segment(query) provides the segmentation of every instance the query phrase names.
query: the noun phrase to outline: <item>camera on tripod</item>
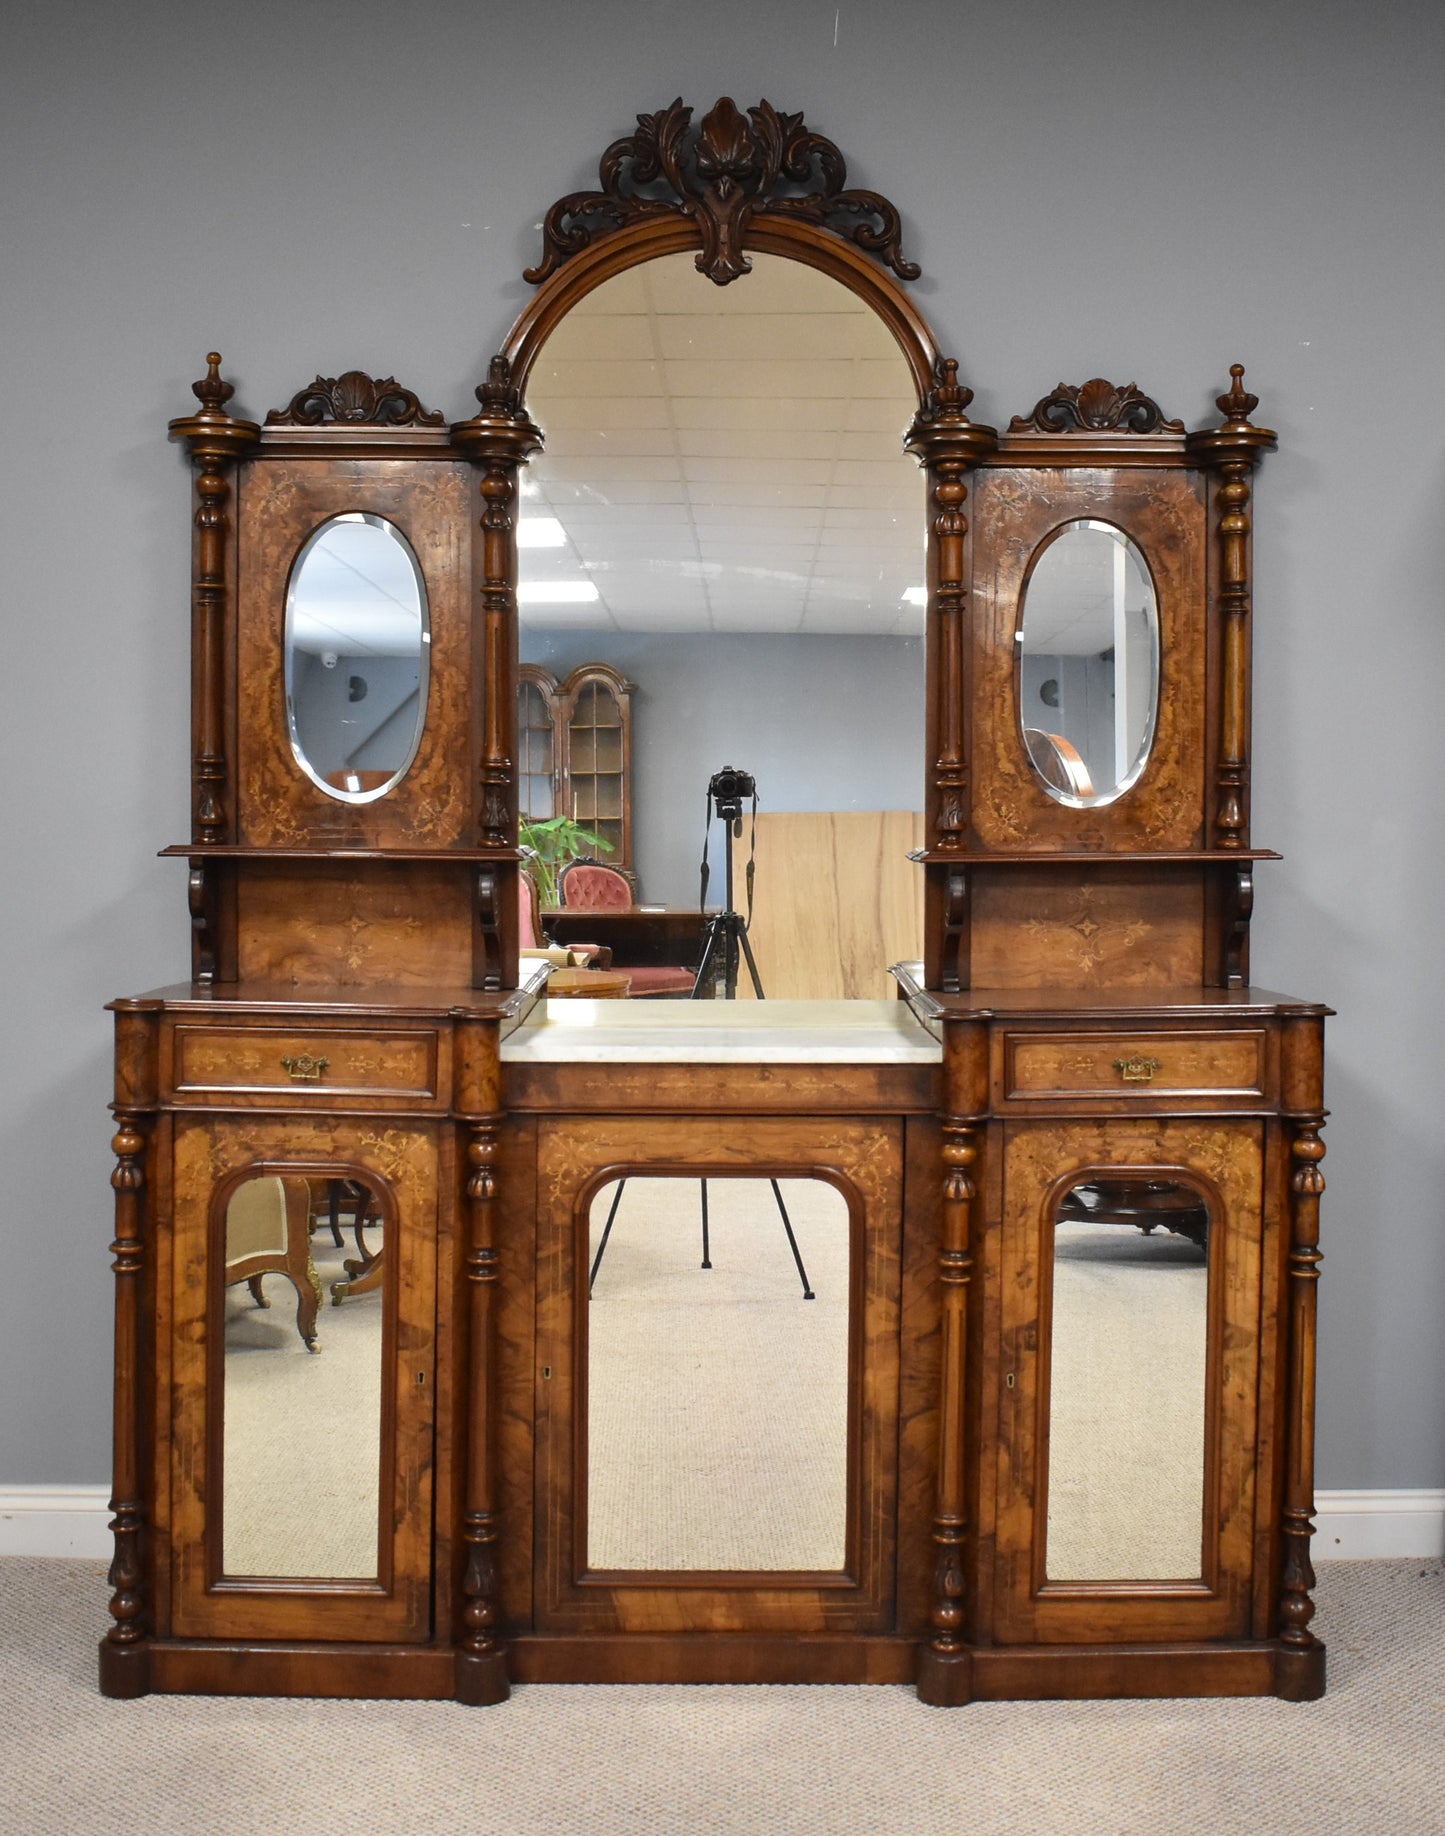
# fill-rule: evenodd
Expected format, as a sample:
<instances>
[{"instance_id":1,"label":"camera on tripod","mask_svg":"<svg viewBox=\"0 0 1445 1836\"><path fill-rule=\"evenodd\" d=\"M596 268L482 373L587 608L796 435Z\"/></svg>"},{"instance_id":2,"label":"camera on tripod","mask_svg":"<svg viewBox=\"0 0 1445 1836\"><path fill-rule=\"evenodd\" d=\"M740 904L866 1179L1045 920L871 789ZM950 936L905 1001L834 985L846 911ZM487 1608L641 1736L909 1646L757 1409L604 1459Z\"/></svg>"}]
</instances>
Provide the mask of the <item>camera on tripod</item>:
<instances>
[{"instance_id":1,"label":"camera on tripod","mask_svg":"<svg viewBox=\"0 0 1445 1836\"><path fill-rule=\"evenodd\" d=\"M729 766L713 775L709 782L708 793L714 804L718 819L736 822L741 820L744 802L756 798L756 781L752 775Z\"/></svg>"}]
</instances>

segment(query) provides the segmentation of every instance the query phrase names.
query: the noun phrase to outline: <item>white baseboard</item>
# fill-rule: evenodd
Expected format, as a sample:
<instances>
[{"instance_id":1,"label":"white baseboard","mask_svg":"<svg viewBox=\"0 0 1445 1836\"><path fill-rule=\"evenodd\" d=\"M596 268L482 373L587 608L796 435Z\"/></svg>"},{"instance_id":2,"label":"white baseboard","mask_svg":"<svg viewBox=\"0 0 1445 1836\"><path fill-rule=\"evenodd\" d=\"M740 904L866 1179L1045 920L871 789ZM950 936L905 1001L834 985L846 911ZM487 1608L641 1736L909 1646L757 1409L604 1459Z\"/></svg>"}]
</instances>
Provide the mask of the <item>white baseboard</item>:
<instances>
[{"instance_id":1,"label":"white baseboard","mask_svg":"<svg viewBox=\"0 0 1445 1836\"><path fill-rule=\"evenodd\" d=\"M1315 1560L1374 1558L1438 1558L1445 1554L1445 1490L1325 1491L1317 1494L1317 1532L1311 1549ZM108 1489L83 1486L14 1486L0 1489L0 1556L53 1556L109 1560L113 1548L108 1531Z\"/></svg>"},{"instance_id":2,"label":"white baseboard","mask_svg":"<svg viewBox=\"0 0 1445 1836\"><path fill-rule=\"evenodd\" d=\"M1357 1490L1321 1491L1316 1496L1316 1532L1311 1546L1314 1561L1354 1558L1438 1558L1445 1554L1445 1490Z\"/></svg>"},{"instance_id":3,"label":"white baseboard","mask_svg":"<svg viewBox=\"0 0 1445 1836\"><path fill-rule=\"evenodd\" d=\"M0 1556L47 1556L97 1559L108 1563L114 1549L109 1531L109 1488L71 1485L39 1486L0 1487Z\"/></svg>"}]
</instances>

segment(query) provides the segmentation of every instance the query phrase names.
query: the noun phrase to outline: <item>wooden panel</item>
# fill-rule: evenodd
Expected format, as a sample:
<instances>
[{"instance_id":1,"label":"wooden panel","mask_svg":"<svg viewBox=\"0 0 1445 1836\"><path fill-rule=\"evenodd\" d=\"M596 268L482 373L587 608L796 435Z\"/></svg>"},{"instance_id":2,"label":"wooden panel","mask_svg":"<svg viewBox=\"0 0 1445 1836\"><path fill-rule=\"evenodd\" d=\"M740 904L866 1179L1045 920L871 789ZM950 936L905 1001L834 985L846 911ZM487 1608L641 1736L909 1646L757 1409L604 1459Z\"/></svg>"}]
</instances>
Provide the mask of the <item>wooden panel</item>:
<instances>
[{"instance_id":1,"label":"wooden panel","mask_svg":"<svg viewBox=\"0 0 1445 1836\"><path fill-rule=\"evenodd\" d=\"M1034 847L1168 850L1202 846L1204 835L1206 697L1207 521L1203 480L1191 471L1145 468L999 468L982 469L975 477L972 516L976 572L973 600L973 690L971 700L975 835L983 845L1010 851ZM1063 523L1103 515L1138 544L1153 578L1158 606L1163 689L1150 757L1137 782L1114 803L1095 809L1068 809L1049 796L1024 750L1019 713L1017 642L1021 595L1028 566L1041 543Z\"/></svg>"},{"instance_id":2,"label":"wooden panel","mask_svg":"<svg viewBox=\"0 0 1445 1836\"><path fill-rule=\"evenodd\" d=\"M1011 1124L1005 1129L1000 1350L1004 1378L998 1412L995 1635L1001 1643L1092 1642L1245 1637L1251 1628L1258 1372L1261 1358L1259 1303L1263 1189L1263 1123L1115 1120ZM1167 1178L1176 1169L1216 1196L1211 1211L1204 1493L1201 1578L1062 1583L1045 1581L1048 1468L1048 1382L1053 1221L1056 1198L1073 1177L1138 1175Z\"/></svg>"},{"instance_id":3,"label":"wooden panel","mask_svg":"<svg viewBox=\"0 0 1445 1836\"><path fill-rule=\"evenodd\" d=\"M792 1114L917 1112L936 1107L939 1072L937 1064L847 1065L820 1063L690 1064L563 1062L520 1065L503 1063L507 1107L512 1110L609 1114L617 1111L683 1114L721 1110L739 1113L757 1111Z\"/></svg>"},{"instance_id":4,"label":"wooden panel","mask_svg":"<svg viewBox=\"0 0 1445 1836\"><path fill-rule=\"evenodd\" d=\"M334 460L261 457L242 468L238 511L240 554L237 678L241 686L238 719L239 840L258 846L466 845L475 839L473 816L473 627L470 593L471 467L451 459L369 459L352 454ZM416 758L393 793L358 806L327 796L296 763L289 736L284 687L284 623L289 573L298 551L316 528L334 515L359 512L380 515L395 524L409 541L425 577L430 623L430 675L425 723Z\"/></svg>"},{"instance_id":5,"label":"wooden panel","mask_svg":"<svg viewBox=\"0 0 1445 1836\"><path fill-rule=\"evenodd\" d=\"M824 813L764 812L757 815L755 904L750 936L765 994L774 999L890 998L896 991L887 971L891 963L920 958L923 950L923 872L906 856L924 843L923 815L907 811L848 811ZM736 903L745 910L744 877L752 826L746 817L742 838L733 842ZM751 999L753 991L745 968L739 978L738 996Z\"/></svg>"},{"instance_id":6,"label":"wooden panel","mask_svg":"<svg viewBox=\"0 0 1445 1836\"><path fill-rule=\"evenodd\" d=\"M181 1119L175 1129L173 1305L175 1411L171 1476L173 1579L172 1626L176 1636L263 1639L423 1640L430 1635L437 1181L437 1125L348 1127L321 1116ZM294 1171L305 1178L329 1171L369 1180L394 1198L398 1221L385 1250L379 1564L376 1580L269 1580L225 1575L221 1556L222 1366L213 1196L224 1181L243 1171ZM312 1425L301 1419L289 1431L309 1435Z\"/></svg>"},{"instance_id":7,"label":"wooden panel","mask_svg":"<svg viewBox=\"0 0 1445 1836\"><path fill-rule=\"evenodd\" d=\"M240 979L305 986L359 986L386 982L404 987L467 986L472 982L472 872L463 866L370 862L363 864L255 863L238 888L238 965Z\"/></svg>"},{"instance_id":8,"label":"wooden panel","mask_svg":"<svg viewBox=\"0 0 1445 1836\"><path fill-rule=\"evenodd\" d=\"M991 874L981 867L972 873L971 983L975 987L1006 989L1083 987L1140 990L1183 988L1203 982L1203 891L1200 876L1101 864L1095 870L1007 867Z\"/></svg>"},{"instance_id":9,"label":"wooden panel","mask_svg":"<svg viewBox=\"0 0 1445 1836\"><path fill-rule=\"evenodd\" d=\"M1188 1095L1210 1094L1262 1100L1265 1082L1267 1036L1261 1028L1217 1032L1045 1033L1006 1033L1003 1038L1002 1098L1010 1100L1064 1097L1148 1100L1161 1094Z\"/></svg>"},{"instance_id":10,"label":"wooden panel","mask_svg":"<svg viewBox=\"0 0 1445 1836\"><path fill-rule=\"evenodd\" d=\"M376 1028L347 1031L266 1027L225 1028L178 1026L174 1030L173 1089L196 1097L285 1090L305 1099L365 1094L434 1101L438 1092L438 1033L434 1030L395 1030Z\"/></svg>"},{"instance_id":11,"label":"wooden panel","mask_svg":"<svg viewBox=\"0 0 1445 1836\"><path fill-rule=\"evenodd\" d=\"M539 1630L580 1632L705 1633L882 1631L893 1630L898 1449L900 1248L902 1200L902 1127L896 1120L819 1124L800 1117L754 1117L744 1127L700 1117L671 1121L615 1116L540 1125L538 1138L537 1339L537 1522L536 1623ZM725 1575L653 1574L584 1576L579 1553L587 1436L579 1415L585 1395L586 1211L599 1174L671 1173L694 1177L736 1174L744 1168L764 1176L797 1177L831 1169L853 1193L852 1303L850 1309L848 1567L825 1575L764 1571Z\"/></svg>"}]
</instances>

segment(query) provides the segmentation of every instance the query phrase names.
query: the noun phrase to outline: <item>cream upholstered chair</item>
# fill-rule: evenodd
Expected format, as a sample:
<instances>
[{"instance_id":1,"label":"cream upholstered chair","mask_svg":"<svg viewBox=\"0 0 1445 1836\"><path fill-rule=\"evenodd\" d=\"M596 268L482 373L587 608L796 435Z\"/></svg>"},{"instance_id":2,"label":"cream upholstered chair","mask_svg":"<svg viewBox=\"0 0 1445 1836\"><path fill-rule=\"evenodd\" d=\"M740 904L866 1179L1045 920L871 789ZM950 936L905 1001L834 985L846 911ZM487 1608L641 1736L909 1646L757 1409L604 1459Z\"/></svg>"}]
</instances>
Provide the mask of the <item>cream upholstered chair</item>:
<instances>
[{"instance_id":1,"label":"cream upholstered chair","mask_svg":"<svg viewBox=\"0 0 1445 1836\"><path fill-rule=\"evenodd\" d=\"M228 1287L245 1281L258 1308L270 1307L262 1289L262 1276L272 1272L286 1275L297 1296L297 1330L310 1351L317 1350L317 1314L322 1289L310 1254L311 1196L307 1180L265 1175L249 1178L234 1190L228 1204L225 1223L225 1280Z\"/></svg>"},{"instance_id":2,"label":"cream upholstered chair","mask_svg":"<svg viewBox=\"0 0 1445 1836\"><path fill-rule=\"evenodd\" d=\"M580 858L568 863L559 876L559 896L566 909L598 912L631 910L634 900L633 887L625 875L618 870L589 858ZM691 995L696 971L685 966L641 965L616 961L615 948L611 966L630 977L632 997Z\"/></svg>"}]
</instances>

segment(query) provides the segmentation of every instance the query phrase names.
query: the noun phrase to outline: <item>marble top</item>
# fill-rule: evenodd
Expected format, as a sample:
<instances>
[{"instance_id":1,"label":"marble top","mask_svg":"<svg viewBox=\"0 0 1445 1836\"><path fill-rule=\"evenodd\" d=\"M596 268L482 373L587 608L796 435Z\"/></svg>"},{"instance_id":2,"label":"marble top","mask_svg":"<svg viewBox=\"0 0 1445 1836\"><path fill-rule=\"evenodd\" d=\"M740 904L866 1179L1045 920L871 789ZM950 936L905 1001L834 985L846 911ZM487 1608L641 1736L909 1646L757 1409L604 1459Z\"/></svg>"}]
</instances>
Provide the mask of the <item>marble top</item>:
<instances>
[{"instance_id":1,"label":"marble top","mask_svg":"<svg viewBox=\"0 0 1445 1836\"><path fill-rule=\"evenodd\" d=\"M901 1000L688 1002L569 999L540 1003L529 1020L502 1042L502 1060L511 1063L584 1062L864 1064L937 1063L942 1050Z\"/></svg>"}]
</instances>

